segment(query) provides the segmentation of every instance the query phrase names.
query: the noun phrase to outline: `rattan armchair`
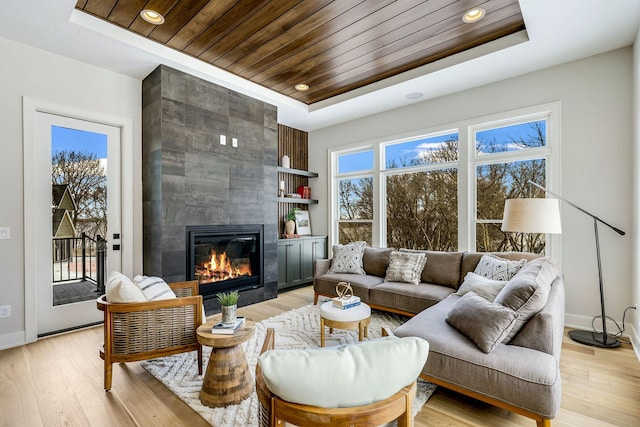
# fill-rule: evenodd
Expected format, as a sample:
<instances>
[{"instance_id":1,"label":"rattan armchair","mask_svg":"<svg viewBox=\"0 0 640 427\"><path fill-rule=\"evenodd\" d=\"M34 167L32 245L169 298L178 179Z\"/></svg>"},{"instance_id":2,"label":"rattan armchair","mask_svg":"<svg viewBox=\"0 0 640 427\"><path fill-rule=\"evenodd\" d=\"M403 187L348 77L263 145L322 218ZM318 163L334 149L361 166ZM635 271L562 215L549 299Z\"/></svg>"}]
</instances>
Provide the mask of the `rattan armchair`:
<instances>
[{"instance_id":1,"label":"rattan armchair","mask_svg":"<svg viewBox=\"0 0 640 427\"><path fill-rule=\"evenodd\" d=\"M408 427L412 425L411 406L416 394L417 385L415 381L386 399L366 405L352 407L328 408L304 405L286 401L273 394L268 388L258 363L255 374L256 390L259 401L259 415L261 427L272 427L284 425L284 421L298 426L313 427L325 426L340 427L363 426L378 426L397 419L397 427ZM274 348L274 329L268 328L261 354Z\"/></svg>"},{"instance_id":2,"label":"rattan armchair","mask_svg":"<svg viewBox=\"0 0 640 427\"><path fill-rule=\"evenodd\" d=\"M97 299L97 307L104 312L104 343L99 355L104 361L104 391L110 390L112 385L112 364L145 360L184 352L197 351L198 371L202 375L202 346L197 342L196 330L202 323L202 296L198 294L198 281L178 282L169 284L178 298L135 303L109 303L104 294Z\"/></svg>"}]
</instances>

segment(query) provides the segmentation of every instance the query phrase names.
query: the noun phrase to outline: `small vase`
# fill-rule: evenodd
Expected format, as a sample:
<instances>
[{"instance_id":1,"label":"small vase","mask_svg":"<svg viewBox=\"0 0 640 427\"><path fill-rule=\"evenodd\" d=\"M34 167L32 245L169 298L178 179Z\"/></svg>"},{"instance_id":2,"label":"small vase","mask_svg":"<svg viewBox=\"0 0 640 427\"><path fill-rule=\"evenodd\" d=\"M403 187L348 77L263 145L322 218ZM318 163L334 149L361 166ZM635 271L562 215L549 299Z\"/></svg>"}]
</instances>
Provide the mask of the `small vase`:
<instances>
[{"instance_id":1,"label":"small vase","mask_svg":"<svg viewBox=\"0 0 640 427\"><path fill-rule=\"evenodd\" d=\"M222 314L222 320L221 318L222 323L227 324L233 324L237 319L237 305L234 305L230 306L221 306Z\"/></svg>"},{"instance_id":2,"label":"small vase","mask_svg":"<svg viewBox=\"0 0 640 427\"><path fill-rule=\"evenodd\" d=\"M293 235L295 232L295 221L291 220L287 220L285 224L285 234L289 235Z\"/></svg>"}]
</instances>

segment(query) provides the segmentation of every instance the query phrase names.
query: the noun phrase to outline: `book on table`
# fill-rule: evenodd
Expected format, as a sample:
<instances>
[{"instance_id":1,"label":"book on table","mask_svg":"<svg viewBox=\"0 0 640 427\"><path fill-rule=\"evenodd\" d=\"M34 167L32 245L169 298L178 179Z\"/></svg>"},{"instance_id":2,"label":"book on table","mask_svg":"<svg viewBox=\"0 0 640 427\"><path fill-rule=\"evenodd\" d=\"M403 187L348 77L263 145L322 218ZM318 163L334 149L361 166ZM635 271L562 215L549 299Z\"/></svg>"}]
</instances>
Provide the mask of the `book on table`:
<instances>
[{"instance_id":1,"label":"book on table","mask_svg":"<svg viewBox=\"0 0 640 427\"><path fill-rule=\"evenodd\" d=\"M220 322L215 324L212 328L212 334L234 334L236 330L242 326L245 322L245 317L238 317L236 321L233 323L228 324Z\"/></svg>"},{"instance_id":2,"label":"book on table","mask_svg":"<svg viewBox=\"0 0 640 427\"><path fill-rule=\"evenodd\" d=\"M359 297L357 296L352 296L348 298L344 298L336 297L332 298L333 305L338 308L344 309L347 308L353 307L359 305L361 302Z\"/></svg>"}]
</instances>

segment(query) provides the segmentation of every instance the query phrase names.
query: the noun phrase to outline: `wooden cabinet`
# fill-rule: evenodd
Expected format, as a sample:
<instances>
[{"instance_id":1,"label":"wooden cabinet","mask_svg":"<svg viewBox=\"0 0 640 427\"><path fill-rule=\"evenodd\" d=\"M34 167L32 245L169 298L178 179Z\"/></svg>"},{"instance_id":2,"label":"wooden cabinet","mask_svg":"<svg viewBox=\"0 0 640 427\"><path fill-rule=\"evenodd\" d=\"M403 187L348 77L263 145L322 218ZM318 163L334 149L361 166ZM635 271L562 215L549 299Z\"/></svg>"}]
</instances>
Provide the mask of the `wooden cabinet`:
<instances>
[{"instance_id":1,"label":"wooden cabinet","mask_svg":"<svg viewBox=\"0 0 640 427\"><path fill-rule=\"evenodd\" d=\"M278 241L278 290L311 282L313 281L313 262L317 259L326 258L327 254L327 236L303 236L303 237L292 239L282 239Z\"/></svg>"}]
</instances>

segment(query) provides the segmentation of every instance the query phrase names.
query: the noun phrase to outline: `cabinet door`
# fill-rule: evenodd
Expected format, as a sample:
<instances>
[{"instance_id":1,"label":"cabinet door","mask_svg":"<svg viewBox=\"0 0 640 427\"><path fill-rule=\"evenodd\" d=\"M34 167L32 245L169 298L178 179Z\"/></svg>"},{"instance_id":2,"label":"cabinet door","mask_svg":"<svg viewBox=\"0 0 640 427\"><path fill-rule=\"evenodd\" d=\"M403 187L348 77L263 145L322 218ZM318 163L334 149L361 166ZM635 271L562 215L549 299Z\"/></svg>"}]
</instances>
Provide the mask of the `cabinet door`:
<instances>
[{"instance_id":1,"label":"cabinet door","mask_svg":"<svg viewBox=\"0 0 640 427\"><path fill-rule=\"evenodd\" d=\"M305 239L303 247L303 274L304 282L313 282L313 262L317 259L326 258L326 238L313 238L311 239Z\"/></svg>"},{"instance_id":2,"label":"cabinet door","mask_svg":"<svg viewBox=\"0 0 640 427\"><path fill-rule=\"evenodd\" d=\"M283 288L287 286L287 246L288 242L284 241L278 241L278 281L277 285L279 289Z\"/></svg>"},{"instance_id":3,"label":"cabinet door","mask_svg":"<svg viewBox=\"0 0 640 427\"><path fill-rule=\"evenodd\" d=\"M302 270L303 266L303 258L302 241L296 240L287 243L287 269L286 267L287 274L287 286L293 286L298 285L303 283L303 274Z\"/></svg>"}]
</instances>

